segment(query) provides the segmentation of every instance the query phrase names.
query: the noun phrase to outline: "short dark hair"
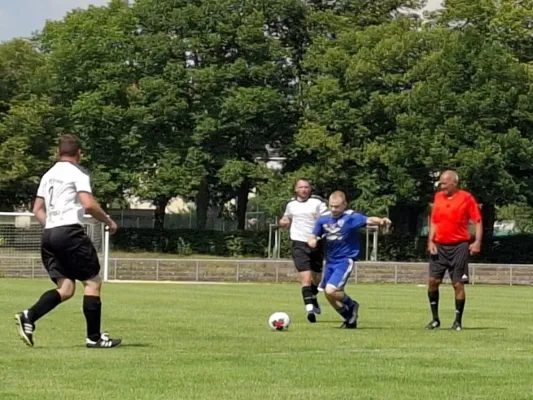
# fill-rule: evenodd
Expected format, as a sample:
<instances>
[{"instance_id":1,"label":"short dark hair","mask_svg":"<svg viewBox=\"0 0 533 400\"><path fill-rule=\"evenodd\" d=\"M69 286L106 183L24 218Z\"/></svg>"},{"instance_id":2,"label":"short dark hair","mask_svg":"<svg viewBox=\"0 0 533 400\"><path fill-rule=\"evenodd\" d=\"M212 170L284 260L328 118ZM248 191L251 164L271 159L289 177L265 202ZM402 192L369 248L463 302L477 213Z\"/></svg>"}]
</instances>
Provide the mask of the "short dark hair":
<instances>
[{"instance_id":1,"label":"short dark hair","mask_svg":"<svg viewBox=\"0 0 533 400\"><path fill-rule=\"evenodd\" d=\"M77 155L79 151L82 148L80 139L76 136L68 134L60 136L59 141L59 156L69 156L73 157Z\"/></svg>"},{"instance_id":2,"label":"short dark hair","mask_svg":"<svg viewBox=\"0 0 533 400\"><path fill-rule=\"evenodd\" d=\"M294 184L295 187L298 183L298 182L302 181L307 182L311 187L312 185L311 180L307 178L303 177L299 177L301 178L297 178Z\"/></svg>"}]
</instances>

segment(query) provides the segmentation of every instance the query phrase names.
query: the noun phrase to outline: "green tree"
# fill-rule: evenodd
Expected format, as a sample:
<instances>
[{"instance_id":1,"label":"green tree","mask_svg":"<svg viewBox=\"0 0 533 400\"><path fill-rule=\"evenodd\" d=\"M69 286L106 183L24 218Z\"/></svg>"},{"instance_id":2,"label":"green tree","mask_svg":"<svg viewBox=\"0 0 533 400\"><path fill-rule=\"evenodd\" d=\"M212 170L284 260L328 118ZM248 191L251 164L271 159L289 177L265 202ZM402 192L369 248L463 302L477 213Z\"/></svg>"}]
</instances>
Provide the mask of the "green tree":
<instances>
[{"instance_id":1,"label":"green tree","mask_svg":"<svg viewBox=\"0 0 533 400\"><path fill-rule=\"evenodd\" d=\"M11 105L9 114L6 115L0 125L0 209L6 211L13 211L17 209L27 210L31 209L32 201L35 197L41 175L48 169L54 155L51 149L55 149L55 137L62 132L57 122L63 117L62 112L51 104L50 98L33 96L28 99Z\"/></svg>"},{"instance_id":2,"label":"green tree","mask_svg":"<svg viewBox=\"0 0 533 400\"><path fill-rule=\"evenodd\" d=\"M50 160L49 146L56 132L60 131L62 111L53 105L52 100L47 96L51 83L46 56L37 51L30 41L17 39L0 45L0 210L11 211L16 208L28 209L36 193L39 176L47 169Z\"/></svg>"},{"instance_id":3,"label":"green tree","mask_svg":"<svg viewBox=\"0 0 533 400\"><path fill-rule=\"evenodd\" d=\"M51 95L56 104L68 111L67 127L84 141L84 163L91 172L95 193L105 205L123 197L127 190L135 186L133 172L142 166L137 157L141 152L142 145L134 128L135 121L128 115L130 86L137 80L136 70L131 63L132 45L136 24L130 9L123 1L115 0L106 7L91 7L87 10L76 10L69 13L63 20L48 22L43 31L36 39L42 52L48 56L54 81Z\"/></svg>"},{"instance_id":4,"label":"green tree","mask_svg":"<svg viewBox=\"0 0 533 400\"><path fill-rule=\"evenodd\" d=\"M199 228L204 227L209 204L218 205L236 198L239 228L244 229L249 192L263 176L262 168L256 163L256 158L267 155L266 145L276 146L290 138L296 120L289 96L295 90L289 85L295 76L289 61L291 53L291 21L302 20L301 3L291 0L264 1L258 0L247 2L232 0L217 1L209 0L196 2L140 0L135 5L142 27L140 32L172 42L172 48L163 51L162 61L170 51L175 60L185 66L186 80L182 80L181 88L187 87L186 94L189 117L187 129L192 129L194 146L188 148L202 164L195 170L204 172L195 193Z\"/></svg>"}]
</instances>

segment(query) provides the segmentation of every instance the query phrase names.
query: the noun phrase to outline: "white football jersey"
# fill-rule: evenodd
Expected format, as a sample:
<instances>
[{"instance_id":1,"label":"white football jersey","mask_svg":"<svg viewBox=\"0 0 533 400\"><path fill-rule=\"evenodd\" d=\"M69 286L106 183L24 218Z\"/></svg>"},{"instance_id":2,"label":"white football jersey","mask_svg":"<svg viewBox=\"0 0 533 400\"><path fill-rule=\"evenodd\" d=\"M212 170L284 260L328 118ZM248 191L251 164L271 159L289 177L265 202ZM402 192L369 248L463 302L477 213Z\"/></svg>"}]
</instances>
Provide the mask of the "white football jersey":
<instances>
[{"instance_id":1,"label":"white football jersey","mask_svg":"<svg viewBox=\"0 0 533 400\"><path fill-rule=\"evenodd\" d=\"M325 215L329 213L328 208L325 202L321 197L313 195L305 201L300 201L295 198L292 198L287 205L284 216L291 218L292 222L290 228L290 238L294 241L307 242L308 239L312 234L316 222L321 215Z\"/></svg>"},{"instance_id":2,"label":"white football jersey","mask_svg":"<svg viewBox=\"0 0 533 400\"><path fill-rule=\"evenodd\" d=\"M83 226L85 211L79 200L78 192L83 192L92 193L90 179L87 173L79 166L73 163L65 161L59 161L42 176L38 190L37 196L44 199L46 208L46 220L45 229L69 225L79 224Z\"/></svg>"}]
</instances>

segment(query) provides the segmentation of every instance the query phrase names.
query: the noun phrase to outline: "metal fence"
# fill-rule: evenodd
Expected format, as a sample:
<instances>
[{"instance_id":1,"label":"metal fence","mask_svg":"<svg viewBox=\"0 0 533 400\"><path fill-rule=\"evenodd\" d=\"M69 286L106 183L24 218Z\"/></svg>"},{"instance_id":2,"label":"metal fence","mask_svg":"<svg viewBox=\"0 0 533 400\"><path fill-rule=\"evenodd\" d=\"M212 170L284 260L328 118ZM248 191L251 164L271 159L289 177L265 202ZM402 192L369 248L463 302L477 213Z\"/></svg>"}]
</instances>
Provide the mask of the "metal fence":
<instances>
[{"instance_id":1,"label":"metal fence","mask_svg":"<svg viewBox=\"0 0 533 400\"><path fill-rule=\"evenodd\" d=\"M118 210L108 210L109 215L123 228L136 228L153 229L155 225L154 210ZM179 214L165 214L164 225L165 229L197 229L197 214L194 212ZM263 211L250 211L246 213L245 222L245 229L259 231L268 229L269 224L274 222L276 218ZM208 215L206 222L206 229L227 232L235 231L238 227L238 223L236 217L232 218Z\"/></svg>"},{"instance_id":2,"label":"metal fence","mask_svg":"<svg viewBox=\"0 0 533 400\"><path fill-rule=\"evenodd\" d=\"M266 282L277 283L298 281L298 277L291 260L245 259L157 259L135 258L109 258L107 277L109 281L185 281L208 282ZM354 283L398 283L425 284L427 279L427 263L375 262L361 262L356 265L350 279ZM470 284L533 285L533 265L509 264L470 264ZM9 278L47 278L46 273L38 257L0 257L0 277Z\"/></svg>"}]
</instances>

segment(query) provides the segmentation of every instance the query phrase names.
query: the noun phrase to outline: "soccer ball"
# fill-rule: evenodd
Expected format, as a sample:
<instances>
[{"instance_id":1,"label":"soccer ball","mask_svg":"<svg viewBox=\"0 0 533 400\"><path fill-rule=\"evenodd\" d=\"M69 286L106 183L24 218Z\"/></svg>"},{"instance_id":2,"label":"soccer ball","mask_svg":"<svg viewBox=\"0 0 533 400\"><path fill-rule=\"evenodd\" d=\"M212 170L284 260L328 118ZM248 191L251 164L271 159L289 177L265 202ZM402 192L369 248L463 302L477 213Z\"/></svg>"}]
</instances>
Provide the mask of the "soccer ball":
<instances>
[{"instance_id":1,"label":"soccer ball","mask_svg":"<svg viewBox=\"0 0 533 400\"><path fill-rule=\"evenodd\" d=\"M288 329L290 325L290 318L288 314L284 312L275 312L270 316L269 321L269 327L274 330L279 331L283 331Z\"/></svg>"}]
</instances>

